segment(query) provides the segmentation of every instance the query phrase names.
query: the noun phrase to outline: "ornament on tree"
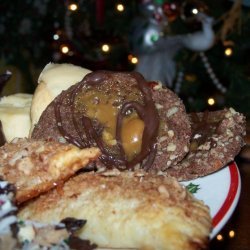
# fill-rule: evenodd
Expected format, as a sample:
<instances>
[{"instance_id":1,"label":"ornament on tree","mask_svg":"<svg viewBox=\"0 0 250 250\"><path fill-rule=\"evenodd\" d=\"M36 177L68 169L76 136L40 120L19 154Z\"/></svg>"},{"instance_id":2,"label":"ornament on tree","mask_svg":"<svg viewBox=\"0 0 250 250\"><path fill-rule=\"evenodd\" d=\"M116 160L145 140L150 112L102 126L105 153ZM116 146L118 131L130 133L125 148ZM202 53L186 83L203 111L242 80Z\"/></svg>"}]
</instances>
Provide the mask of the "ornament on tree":
<instances>
[{"instance_id":1,"label":"ornament on tree","mask_svg":"<svg viewBox=\"0 0 250 250\"><path fill-rule=\"evenodd\" d=\"M159 23L164 25L164 21L165 23L167 21L165 16L164 15L162 7L162 5L164 1L160 0L159 1L147 0L142 0L140 4L139 5L140 12L141 14L144 18L153 19Z\"/></svg>"},{"instance_id":2,"label":"ornament on tree","mask_svg":"<svg viewBox=\"0 0 250 250\"><path fill-rule=\"evenodd\" d=\"M201 22L202 26L202 30L189 34L183 36L183 41L184 47L190 50L199 52L201 51L205 51L211 48L214 43L215 36L212 25L213 25L213 18L209 16L208 17L205 13L199 12L196 15L196 19Z\"/></svg>"},{"instance_id":3,"label":"ornament on tree","mask_svg":"<svg viewBox=\"0 0 250 250\"><path fill-rule=\"evenodd\" d=\"M140 6L140 10L141 16L135 19L132 29L131 42L133 52L136 54L139 60L135 70L142 73L146 79L151 80L157 79L163 83L171 86L173 79L175 76L175 63L173 59L174 56L179 49L181 45L177 42L176 44L176 39L179 40L179 38L175 37L164 37L164 31L168 24L168 18L163 8L164 4L164 1L158 1L142 0ZM164 65L164 68L161 66Z\"/></svg>"},{"instance_id":4,"label":"ornament on tree","mask_svg":"<svg viewBox=\"0 0 250 250\"><path fill-rule=\"evenodd\" d=\"M227 90L219 80L210 64L207 57L204 52L200 52L199 54L203 63L204 66L209 76L212 81L212 82L217 89L222 93L225 94Z\"/></svg>"},{"instance_id":5,"label":"ornament on tree","mask_svg":"<svg viewBox=\"0 0 250 250\"><path fill-rule=\"evenodd\" d=\"M195 16L196 20L202 24L202 30L188 34L167 36L163 32L164 26L154 18L152 18L155 9L151 1L147 1L147 4L143 6L143 11L147 10L147 16L144 15L144 19L140 19L140 22L135 22L135 28L132 37L133 51L138 57L138 63L135 70L143 74L147 80L158 80L169 87L173 87L176 74L176 67L174 57L179 50L185 48L196 52L205 51L211 48L214 42L214 34L212 25L213 23L213 18L208 16L204 12L198 12ZM177 80L178 84L177 90L179 90L182 81L180 76ZM165 20L164 25L168 24L168 19ZM149 10L152 10L151 15Z\"/></svg>"},{"instance_id":6,"label":"ornament on tree","mask_svg":"<svg viewBox=\"0 0 250 250\"><path fill-rule=\"evenodd\" d=\"M132 26L131 43L132 49L136 54L140 54L147 53L155 50L155 43L163 34L164 27L168 24L166 16L164 14L160 4L150 0L143 0L139 6L141 15L135 19Z\"/></svg>"},{"instance_id":7,"label":"ornament on tree","mask_svg":"<svg viewBox=\"0 0 250 250\"><path fill-rule=\"evenodd\" d=\"M183 80L184 76L184 72L181 70L180 70L177 75L174 89L175 93L179 94L180 93L181 87Z\"/></svg>"}]
</instances>

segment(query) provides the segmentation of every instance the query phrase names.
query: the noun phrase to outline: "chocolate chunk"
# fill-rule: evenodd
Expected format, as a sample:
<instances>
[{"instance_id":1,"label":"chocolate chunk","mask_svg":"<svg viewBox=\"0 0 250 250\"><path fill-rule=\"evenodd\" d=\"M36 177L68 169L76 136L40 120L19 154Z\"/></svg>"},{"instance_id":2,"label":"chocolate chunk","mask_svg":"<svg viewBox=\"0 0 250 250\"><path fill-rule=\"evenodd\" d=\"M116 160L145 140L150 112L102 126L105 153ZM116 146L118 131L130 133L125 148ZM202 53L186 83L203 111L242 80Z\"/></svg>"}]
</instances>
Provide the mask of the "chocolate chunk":
<instances>
[{"instance_id":1,"label":"chocolate chunk","mask_svg":"<svg viewBox=\"0 0 250 250\"><path fill-rule=\"evenodd\" d=\"M66 218L62 220L61 219L61 223L65 224L65 226L68 232L74 233L76 231L80 229L85 225L87 221L85 220L80 220L70 217L68 217Z\"/></svg>"},{"instance_id":2,"label":"chocolate chunk","mask_svg":"<svg viewBox=\"0 0 250 250\"><path fill-rule=\"evenodd\" d=\"M92 244L89 240L84 240L78 237L74 236L70 236L67 243L69 245L70 249L79 250L92 250L97 248L97 245L96 244Z\"/></svg>"}]
</instances>

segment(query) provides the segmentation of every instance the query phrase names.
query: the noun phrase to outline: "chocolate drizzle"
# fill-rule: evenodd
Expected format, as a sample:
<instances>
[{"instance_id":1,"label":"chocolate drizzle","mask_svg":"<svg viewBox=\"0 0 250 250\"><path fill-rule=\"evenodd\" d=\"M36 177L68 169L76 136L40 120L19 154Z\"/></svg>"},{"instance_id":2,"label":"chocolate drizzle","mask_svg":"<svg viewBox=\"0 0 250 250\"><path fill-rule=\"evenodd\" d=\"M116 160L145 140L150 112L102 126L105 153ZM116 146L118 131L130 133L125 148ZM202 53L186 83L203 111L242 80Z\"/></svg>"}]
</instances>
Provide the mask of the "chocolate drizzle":
<instances>
[{"instance_id":1,"label":"chocolate drizzle","mask_svg":"<svg viewBox=\"0 0 250 250\"><path fill-rule=\"evenodd\" d=\"M79 230L85 225L87 221L85 220L80 219L76 219L72 217L68 217L64 219L59 223L63 223L65 226L66 230L70 233L69 237L66 241L67 244L69 245L70 249L81 250L92 250L97 248L97 246L96 244L92 244L89 240L79 238L79 237L74 234ZM62 227L57 225L55 229L58 230L62 229Z\"/></svg>"},{"instance_id":2,"label":"chocolate drizzle","mask_svg":"<svg viewBox=\"0 0 250 250\"><path fill-rule=\"evenodd\" d=\"M136 111L140 118L144 121L145 127L143 132L141 152L130 162L126 161L126 165L129 169L133 167L137 164L142 162L146 157L148 157L143 167L144 169L148 170L152 164L156 154L156 141L158 132L159 124L159 117L152 99L151 92L148 85L140 74L133 74L136 79L138 86L142 93L144 98L144 106L134 101L127 102L123 105L118 115L117 122L116 139L120 148L120 151L124 159L126 158L124 151L122 147L121 136L122 120L128 110L133 109Z\"/></svg>"},{"instance_id":3,"label":"chocolate drizzle","mask_svg":"<svg viewBox=\"0 0 250 250\"><path fill-rule=\"evenodd\" d=\"M80 238L73 235L71 235L68 240L67 243L69 245L70 249L79 250L92 250L97 248L97 245L93 243L93 244L88 240L84 240Z\"/></svg>"},{"instance_id":4,"label":"chocolate drizzle","mask_svg":"<svg viewBox=\"0 0 250 250\"><path fill-rule=\"evenodd\" d=\"M85 225L87 221L86 220L78 219L71 217L67 217L60 221L62 222L65 226L68 232L72 233L72 234L79 230Z\"/></svg>"},{"instance_id":5,"label":"chocolate drizzle","mask_svg":"<svg viewBox=\"0 0 250 250\"><path fill-rule=\"evenodd\" d=\"M156 143L159 125L159 116L152 98L150 86L140 74L135 72L131 73L116 73L105 71L98 71L89 74L79 83L75 85L68 90L61 93L54 102L54 111L58 129L61 135L70 143L82 148L93 146L98 146L102 152L100 159L107 167L115 167L122 170L127 169L133 169L137 164L141 164L142 168L149 169L153 162L156 154ZM123 102L119 108L117 116L115 138L117 142L116 148L120 153L111 153L100 135L101 127L100 123L86 115L86 110L82 110L76 109L76 100L78 95L89 88L97 88L104 84L109 84L114 74L126 74L127 78L132 79L137 89L142 97L143 104L136 100L123 101ZM128 112L136 112L138 116L144 123L144 128L142 136L142 142L141 151L131 160L127 159L122 143L121 134L123 120L127 113ZM64 118L73 120L71 122L74 129L74 133L64 126ZM62 108L62 104L69 107L71 117L65 117Z\"/></svg>"},{"instance_id":6,"label":"chocolate drizzle","mask_svg":"<svg viewBox=\"0 0 250 250\"><path fill-rule=\"evenodd\" d=\"M63 120L60 107L64 99L66 99L66 91L63 91L55 101L54 109L55 113L55 117L57 122L57 127L60 133L68 142L73 144L80 148L84 148L89 146L88 144L84 143L84 140L79 140L75 137L73 136L69 133L67 131L64 127L63 124ZM82 138L81 137L81 133L79 131L75 121L74 116L72 116L72 121L73 119L74 126L78 133L78 137ZM71 108L71 112L73 115L74 111L73 104L70 99L69 105Z\"/></svg>"}]
</instances>

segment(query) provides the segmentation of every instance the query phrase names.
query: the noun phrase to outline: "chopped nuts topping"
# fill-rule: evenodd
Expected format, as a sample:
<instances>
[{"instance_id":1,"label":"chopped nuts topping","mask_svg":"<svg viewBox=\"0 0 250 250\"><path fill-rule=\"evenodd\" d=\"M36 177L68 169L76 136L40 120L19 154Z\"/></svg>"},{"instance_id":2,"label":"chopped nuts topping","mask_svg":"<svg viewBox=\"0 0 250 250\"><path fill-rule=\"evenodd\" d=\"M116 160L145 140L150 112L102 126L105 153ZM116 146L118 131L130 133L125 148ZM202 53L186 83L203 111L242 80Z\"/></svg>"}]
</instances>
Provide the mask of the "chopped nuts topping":
<instances>
[{"instance_id":1,"label":"chopped nuts topping","mask_svg":"<svg viewBox=\"0 0 250 250\"><path fill-rule=\"evenodd\" d=\"M174 137L174 131L172 130L168 130L168 132L167 132L169 137L171 138Z\"/></svg>"},{"instance_id":2,"label":"chopped nuts topping","mask_svg":"<svg viewBox=\"0 0 250 250\"><path fill-rule=\"evenodd\" d=\"M170 196L169 193L164 185L160 185L158 188L159 193L162 194L168 198Z\"/></svg>"},{"instance_id":3,"label":"chopped nuts topping","mask_svg":"<svg viewBox=\"0 0 250 250\"><path fill-rule=\"evenodd\" d=\"M173 115L178 112L178 107L173 107L167 111L167 117L169 117Z\"/></svg>"},{"instance_id":4,"label":"chopped nuts topping","mask_svg":"<svg viewBox=\"0 0 250 250\"><path fill-rule=\"evenodd\" d=\"M169 143L168 147L167 145L167 151L170 152L174 152L176 149L176 145L172 143Z\"/></svg>"}]
</instances>

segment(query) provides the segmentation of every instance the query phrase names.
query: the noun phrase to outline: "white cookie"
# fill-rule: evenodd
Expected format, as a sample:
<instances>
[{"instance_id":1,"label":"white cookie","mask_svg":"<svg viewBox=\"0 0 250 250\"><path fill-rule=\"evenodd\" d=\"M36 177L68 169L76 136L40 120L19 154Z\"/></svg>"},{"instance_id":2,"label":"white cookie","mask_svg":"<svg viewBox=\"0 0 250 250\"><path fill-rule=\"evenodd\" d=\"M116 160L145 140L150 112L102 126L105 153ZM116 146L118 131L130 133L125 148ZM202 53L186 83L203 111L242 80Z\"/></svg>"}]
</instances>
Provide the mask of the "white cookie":
<instances>
[{"instance_id":1,"label":"white cookie","mask_svg":"<svg viewBox=\"0 0 250 250\"><path fill-rule=\"evenodd\" d=\"M31 123L30 120L30 110L32 98L32 95L30 94L17 93L9 96L2 97L0 100L0 119L2 123L3 132L8 143L9 142L16 137L24 138L22 137L28 137Z\"/></svg>"},{"instance_id":2,"label":"white cookie","mask_svg":"<svg viewBox=\"0 0 250 250\"><path fill-rule=\"evenodd\" d=\"M30 135L35 125L38 121L42 113L54 98L72 85L82 80L85 75L91 72L90 70L75 65L69 64L60 64L48 63L42 71L38 79L38 84L33 96L31 110L31 126Z\"/></svg>"}]
</instances>

